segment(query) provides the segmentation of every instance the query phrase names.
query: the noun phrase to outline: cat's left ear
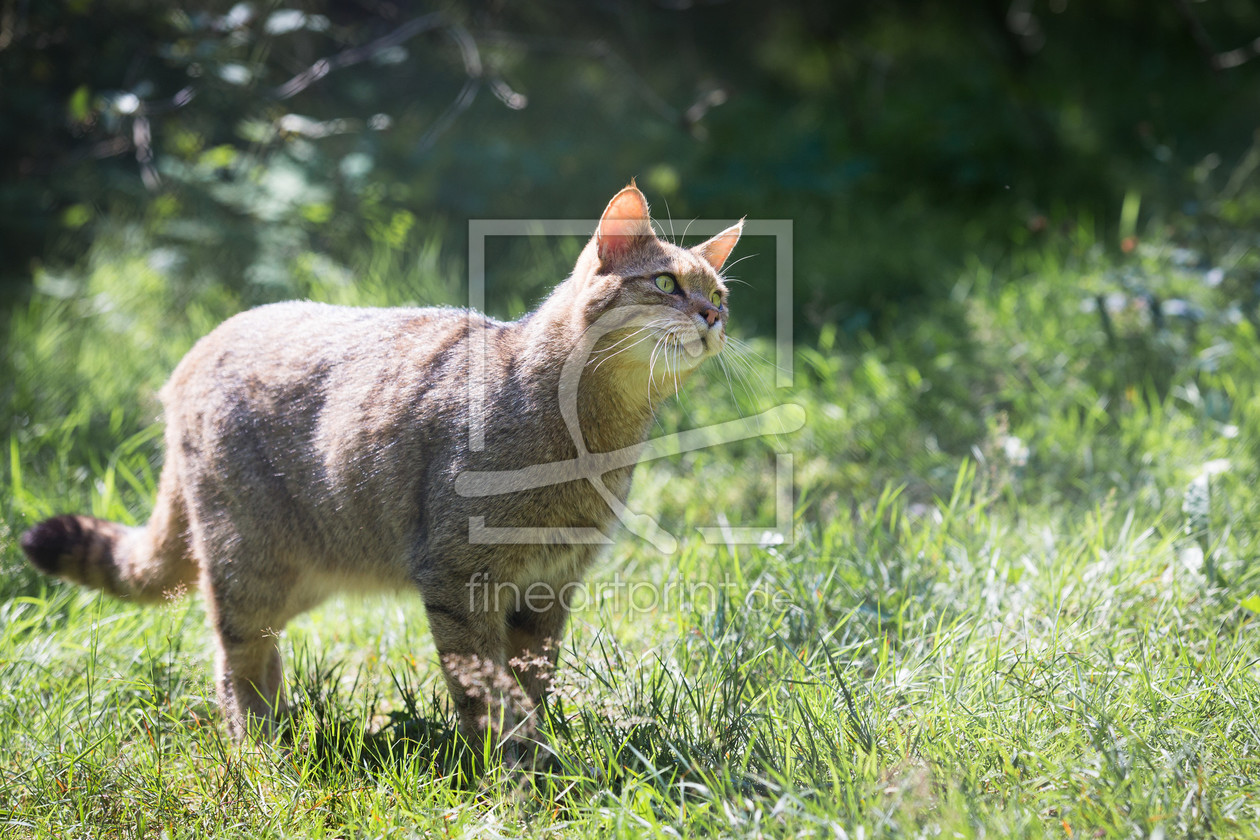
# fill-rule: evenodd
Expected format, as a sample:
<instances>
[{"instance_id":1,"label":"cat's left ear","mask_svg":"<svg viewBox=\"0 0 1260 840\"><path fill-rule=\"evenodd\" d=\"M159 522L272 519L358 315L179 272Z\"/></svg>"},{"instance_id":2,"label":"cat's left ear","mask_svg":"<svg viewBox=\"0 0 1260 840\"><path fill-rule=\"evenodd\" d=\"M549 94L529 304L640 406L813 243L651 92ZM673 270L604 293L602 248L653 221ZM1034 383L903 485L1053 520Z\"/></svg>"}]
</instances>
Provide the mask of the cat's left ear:
<instances>
[{"instance_id":1,"label":"cat's left ear","mask_svg":"<svg viewBox=\"0 0 1260 840\"><path fill-rule=\"evenodd\" d=\"M693 252L707 261L716 271L720 271L741 236L744 219L708 240L692 248Z\"/></svg>"},{"instance_id":2,"label":"cat's left ear","mask_svg":"<svg viewBox=\"0 0 1260 840\"><path fill-rule=\"evenodd\" d=\"M648 240L655 237L650 221L648 204L642 193L633 182L618 193L609 203L602 216L595 235L600 262L605 265L614 262Z\"/></svg>"}]
</instances>

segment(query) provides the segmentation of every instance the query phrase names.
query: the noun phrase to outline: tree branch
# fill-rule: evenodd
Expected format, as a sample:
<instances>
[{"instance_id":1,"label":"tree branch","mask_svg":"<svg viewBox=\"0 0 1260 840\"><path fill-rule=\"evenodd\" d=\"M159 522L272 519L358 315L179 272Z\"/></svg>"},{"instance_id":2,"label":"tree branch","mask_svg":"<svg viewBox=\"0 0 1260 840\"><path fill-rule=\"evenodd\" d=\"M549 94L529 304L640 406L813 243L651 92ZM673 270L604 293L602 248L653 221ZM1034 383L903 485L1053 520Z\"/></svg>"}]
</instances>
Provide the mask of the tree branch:
<instances>
[{"instance_id":1,"label":"tree branch","mask_svg":"<svg viewBox=\"0 0 1260 840\"><path fill-rule=\"evenodd\" d=\"M1190 34L1211 69L1218 72L1236 67L1260 55L1260 38L1256 38L1250 44L1225 52L1218 52L1207 31L1191 6L1189 0L1174 0L1178 10L1190 30Z\"/></svg>"}]
</instances>

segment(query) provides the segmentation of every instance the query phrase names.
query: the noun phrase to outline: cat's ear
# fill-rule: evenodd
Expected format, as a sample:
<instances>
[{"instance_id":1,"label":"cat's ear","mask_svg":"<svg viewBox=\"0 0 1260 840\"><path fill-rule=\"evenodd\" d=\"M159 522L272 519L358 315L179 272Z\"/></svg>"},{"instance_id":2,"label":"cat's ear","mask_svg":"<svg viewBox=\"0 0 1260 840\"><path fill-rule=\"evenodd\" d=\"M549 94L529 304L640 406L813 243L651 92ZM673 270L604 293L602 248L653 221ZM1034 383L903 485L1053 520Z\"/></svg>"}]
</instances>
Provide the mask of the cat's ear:
<instances>
[{"instance_id":1,"label":"cat's ear","mask_svg":"<svg viewBox=\"0 0 1260 840\"><path fill-rule=\"evenodd\" d=\"M645 198L632 181L630 185L620 191L609 203L602 216L595 235L600 263L606 265L622 257L639 245L655 236L650 221L648 205Z\"/></svg>"},{"instance_id":2,"label":"cat's ear","mask_svg":"<svg viewBox=\"0 0 1260 840\"><path fill-rule=\"evenodd\" d=\"M744 221L742 218L739 222L708 240L692 248L693 252L707 261L716 271L720 271L741 236Z\"/></svg>"}]
</instances>

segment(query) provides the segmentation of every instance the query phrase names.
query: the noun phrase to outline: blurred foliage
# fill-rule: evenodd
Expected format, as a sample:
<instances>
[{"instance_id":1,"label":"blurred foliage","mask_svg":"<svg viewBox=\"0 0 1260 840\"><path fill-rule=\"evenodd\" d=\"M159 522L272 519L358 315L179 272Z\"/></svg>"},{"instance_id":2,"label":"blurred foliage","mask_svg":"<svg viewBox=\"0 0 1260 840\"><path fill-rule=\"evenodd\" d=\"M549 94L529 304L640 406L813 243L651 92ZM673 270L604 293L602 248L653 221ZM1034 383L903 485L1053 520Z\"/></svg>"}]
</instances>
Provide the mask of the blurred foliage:
<instances>
[{"instance_id":1,"label":"blurred foliage","mask_svg":"<svg viewBox=\"0 0 1260 840\"><path fill-rule=\"evenodd\" d=\"M899 301L947 293L942 282L969 254L997 258L1049 234L1086 226L1104 240L1159 222L1210 236L1212 225L1256 231L1254 115L1260 112L1260 62L1232 48L1260 34L1260 9L1245 0L1148 3L1137 0L1023 0L961 4L929 0L670 2L534 3L458 0L438 6L345 0L274 3L5 0L0 7L0 287L9 301L23 297L35 267L74 264L104 232L139 237L191 287L222 284L245 305L302 293L302 271L341 273L352 283L422 263L462 276L468 218L590 218L629 177L637 175L668 229L682 230L692 217L793 219L797 312L809 333L836 321L850 330L897 317ZM565 267L537 259L537 246L521 243L507 311L529 307ZM753 281L741 294L749 321L770 310L774 254L767 241L750 245L737 274ZM1125 232L1118 211L1125 196L1136 196L1142 213Z\"/></svg>"}]
</instances>

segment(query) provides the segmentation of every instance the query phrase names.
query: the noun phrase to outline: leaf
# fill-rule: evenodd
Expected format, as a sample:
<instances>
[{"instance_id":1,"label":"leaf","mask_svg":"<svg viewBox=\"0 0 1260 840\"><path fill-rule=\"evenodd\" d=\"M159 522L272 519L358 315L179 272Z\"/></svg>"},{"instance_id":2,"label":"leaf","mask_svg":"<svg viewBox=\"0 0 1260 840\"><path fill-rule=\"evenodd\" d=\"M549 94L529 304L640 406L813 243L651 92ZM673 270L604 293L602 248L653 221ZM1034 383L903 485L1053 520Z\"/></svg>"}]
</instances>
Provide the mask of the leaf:
<instances>
[{"instance_id":1,"label":"leaf","mask_svg":"<svg viewBox=\"0 0 1260 840\"><path fill-rule=\"evenodd\" d=\"M67 112L71 121L77 123L85 123L91 118L91 110L90 91L87 85L81 85L73 92L67 104Z\"/></svg>"}]
</instances>

